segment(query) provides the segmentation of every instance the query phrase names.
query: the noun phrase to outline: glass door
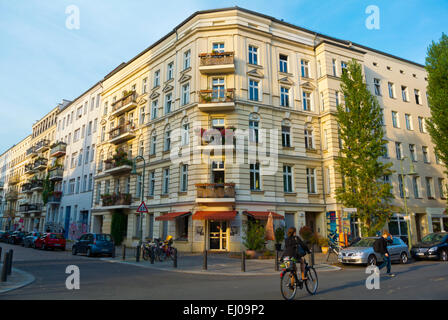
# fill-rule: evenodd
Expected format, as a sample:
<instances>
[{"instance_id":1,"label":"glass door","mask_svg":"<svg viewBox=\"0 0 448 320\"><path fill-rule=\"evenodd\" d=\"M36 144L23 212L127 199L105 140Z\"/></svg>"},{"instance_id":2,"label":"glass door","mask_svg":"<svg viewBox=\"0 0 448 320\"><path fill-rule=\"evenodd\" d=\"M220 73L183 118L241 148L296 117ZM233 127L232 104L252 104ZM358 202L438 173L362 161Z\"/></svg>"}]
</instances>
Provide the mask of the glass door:
<instances>
[{"instance_id":1,"label":"glass door","mask_svg":"<svg viewBox=\"0 0 448 320\"><path fill-rule=\"evenodd\" d=\"M213 79L212 80L212 98L214 102L219 102L224 101L225 91L224 82L224 78L215 78Z\"/></svg>"},{"instance_id":2,"label":"glass door","mask_svg":"<svg viewBox=\"0 0 448 320\"><path fill-rule=\"evenodd\" d=\"M209 244L210 250L218 250L222 251L227 250L227 221L210 221L210 225Z\"/></svg>"}]
</instances>

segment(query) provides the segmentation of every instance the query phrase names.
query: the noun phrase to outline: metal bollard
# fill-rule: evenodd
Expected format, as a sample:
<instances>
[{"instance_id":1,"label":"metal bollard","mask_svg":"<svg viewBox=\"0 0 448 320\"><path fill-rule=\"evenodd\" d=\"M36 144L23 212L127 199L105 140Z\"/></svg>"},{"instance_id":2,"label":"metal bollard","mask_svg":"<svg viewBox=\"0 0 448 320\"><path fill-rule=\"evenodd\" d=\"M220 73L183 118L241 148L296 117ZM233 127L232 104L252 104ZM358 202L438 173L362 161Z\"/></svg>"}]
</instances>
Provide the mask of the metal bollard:
<instances>
[{"instance_id":1,"label":"metal bollard","mask_svg":"<svg viewBox=\"0 0 448 320\"><path fill-rule=\"evenodd\" d=\"M278 260L279 256L279 252L280 251L276 250L275 266L275 271L279 271L279 264L278 262L279 258Z\"/></svg>"},{"instance_id":2,"label":"metal bollard","mask_svg":"<svg viewBox=\"0 0 448 320\"><path fill-rule=\"evenodd\" d=\"M246 271L246 256L245 251L242 251L241 254L241 271L244 272Z\"/></svg>"},{"instance_id":3,"label":"metal bollard","mask_svg":"<svg viewBox=\"0 0 448 320\"><path fill-rule=\"evenodd\" d=\"M7 275L9 259L9 253L7 252L5 252L1 273L1 282L6 282L7 280Z\"/></svg>"},{"instance_id":4,"label":"metal bollard","mask_svg":"<svg viewBox=\"0 0 448 320\"><path fill-rule=\"evenodd\" d=\"M139 245L137 245L136 250L136 262L139 262L140 260L140 250L141 246Z\"/></svg>"},{"instance_id":5,"label":"metal bollard","mask_svg":"<svg viewBox=\"0 0 448 320\"><path fill-rule=\"evenodd\" d=\"M122 248L122 260L124 261L126 258L126 247L123 243Z\"/></svg>"},{"instance_id":6,"label":"metal bollard","mask_svg":"<svg viewBox=\"0 0 448 320\"><path fill-rule=\"evenodd\" d=\"M203 263L203 270L207 270L207 250L204 250Z\"/></svg>"},{"instance_id":7,"label":"metal bollard","mask_svg":"<svg viewBox=\"0 0 448 320\"><path fill-rule=\"evenodd\" d=\"M177 257L178 257L177 253L177 249L175 248L174 247L174 252L173 267L176 268L177 268Z\"/></svg>"},{"instance_id":8,"label":"metal bollard","mask_svg":"<svg viewBox=\"0 0 448 320\"><path fill-rule=\"evenodd\" d=\"M11 275L12 271L13 257L13 251L11 248L9 251L9 256L8 271L8 275Z\"/></svg>"},{"instance_id":9,"label":"metal bollard","mask_svg":"<svg viewBox=\"0 0 448 320\"><path fill-rule=\"evenodd\" d=\"M112 253L112 256L110 257L115 258L116 254L116 249L115 245L114 245Z\"/></svg>"}]
</instances>

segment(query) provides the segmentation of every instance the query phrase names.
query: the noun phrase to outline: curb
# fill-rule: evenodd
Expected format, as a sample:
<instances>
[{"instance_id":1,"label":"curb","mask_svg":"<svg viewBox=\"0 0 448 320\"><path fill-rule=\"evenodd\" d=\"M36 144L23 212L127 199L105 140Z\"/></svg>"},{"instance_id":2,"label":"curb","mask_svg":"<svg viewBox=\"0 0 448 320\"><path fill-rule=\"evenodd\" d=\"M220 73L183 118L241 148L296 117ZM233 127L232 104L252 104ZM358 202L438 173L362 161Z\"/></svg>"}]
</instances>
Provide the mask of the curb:
<instances>
[{"instance_id":1,"label":"curb","mask_svg":"<svg viewBox=\"0 0 448 320\"><path fill-rule=\"evenodd\" d=\"M25 276L26 280L23 281L8 288L4 289L0 289L0 294L6 293L26 286L34 282L35 281L35 277L31 274L27 272L20 270L21 269L12 268L13 272L20 274L23 274L21 275Z\"/></svg>"},{"instance_id":2,"label":"curb","mask_svg":"<svg viewBox=\"0 0 448 320\"><path fill-rule=\"evenodd\" d=\"M278 275L280 271L264 272L241 272L229 273L217 272L205 270L197 271L193 270L189 270L169 269L157 267L149 265L144 265L126 261L118 260L112 260L105 258L101 258L101 260L111 263L120 263L134 266L144 268L158 270L158 271L173 272L189 274L209 275L230 276L267 276ZM321 272L339 271L341 268L335 266L325 265L320 265L323 266L333 268L330 270L318 270L322 267L316 267L316 271Z\"/></svg>"}]
</instances>

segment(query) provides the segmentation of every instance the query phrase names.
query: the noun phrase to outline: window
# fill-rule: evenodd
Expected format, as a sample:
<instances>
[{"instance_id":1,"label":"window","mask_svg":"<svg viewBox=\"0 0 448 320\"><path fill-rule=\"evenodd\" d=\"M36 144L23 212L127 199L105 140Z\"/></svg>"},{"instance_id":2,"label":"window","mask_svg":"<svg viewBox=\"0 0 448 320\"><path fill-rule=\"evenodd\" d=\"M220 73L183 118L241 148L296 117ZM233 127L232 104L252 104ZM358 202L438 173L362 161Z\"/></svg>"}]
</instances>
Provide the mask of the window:
<instances>
[{"instance_id":1,"label":"window","mask_svg":"<svg viewBox=\"0 0 448 320\"><path fill-rule=\"evenodd\" d=\"M311 94L312 93L303 91L303 110L306 111L310 111L312 110L311 105Z\"/></svg>"},{"instance_id":2,"label":"window","mask_svg":"<svg viewBox=\"0 0 448 320\"><path fill-rule=\"evenodd\" d=\"M384 113L384 111L381 107L380 112L380 118L381 116L380 123L381 125L385 126Z\"/></svg>"},{"instance_id":3,"label":"window","mask_svg":"<svg viewBox=\"0 0 448 320\"><path fill-rule=\"evenodd\" d=\"M188 186L188 165L186 164L182 164L181 167L181 173L180 190L182 192L187 192Z\"/></svg>"},{"instance_id":4,"label":"window","mask_svg":"<svg viewBox=\"0 0 448 320\"><path fill-rule=\"evenodd\" d=\"M337 76L336 67L336 59L332 59L332 66L333 76L337 77L335 76Z\"/></svg>"},{"instance_id":5,"label":"window","mask_svg":"<svg viewBox=\"0 0 448 320\"><path fill-rule=\"evenodd\" d=\"M82 126L81 135L82 140L83 139L85 135L85 129L86 129L85 125Z\"/></svg>"},{"instance_id":6,"label":"window","mask_svg":"<svg viewBox=\"0 0 448 320\"><path fill-rule=\"evenodd\" d=\"M413 130L412 121L412 116L408 114L405 114L405 118L406 126L407 130Z\"/></svg>"},{"instance_id":7,"label":"window","mask_svg":"<svg viewBox=\"0 0 448 320\"><path fill-rule=\"evenodd\" d=\"M147 92L147 77L143 79L142 82L142 94L148 93Z\"/></svg>"},{"instance_id":8,"label":"window","mask_svg":"<svg viewBox=\"0 0 448 320\"><path fill-rule=\"evenodd\" d=\"M149 173L149 193L148 195L153 197L155 192L155 172L154 170Z\"/></svg>"},{"instance_id":9,"label":"window","mask_svg":"<svg viewBox=\"0 0 448 320\"><path fill-rule=\"evenodd\" d=\"M256 163L250 164L250 189L253 190L260 190L260 169L259 164L257 161Z\"/></svg>"},{"instance_id":10,"label":"window","mask_svg":"<svg viewBox=\"0 0 448 320\"><path fill-rule=\"evenodd\" d=\"M164 194L168 194L169 192L169 168L164 168L163 171L163 186L162 193Z\"/></svg>"},{"instance_id":11,"label":"window","mask_svg":"<svg viewBox=\"0 0 448 320\"><path fill-rule=\"evenodd\" d=\"M400 174L398 174L399 191L400 198L404 198L404 193L403 176Z\"/></svg>"},{"instance_id":12,"label":"window","mask_svg":"<svg viewBox=\"0 0 448 320\"><path fill-rule=\"evenodd\" d=\"M141 197L142 187L142 175L138 174L137 176L136 193L136 197L139 198Z\"/></svg>"},{"instance_id":13,"label":"window","mask_svg":"<svg viewBox=\"0 0 448 320\"><path fill-rule=\"evenodd\" d=\"M319 79L322 75L322 69L321 62L319 61L317 61L317 72L318 74L317 75Z\"/></svg>"},{"instance_id":14,"label":"window","mask_svg":"<svg viewBox=\"0 0 448 320\"><path fill-rule=\"evenodd\" d=\"M156 131L154 130L151 135L150 144L150 155L155 155L156 153L156 144L157 140Z\"/></svg>"},{"instance_id":15,"label":"window","mask_svg":"<svg viewBox=\"0 0 448 320\"><path fill-rule=\"evenodd\" d=\"M429 159L428 151L428 147L424 146L422 146L423 160L425 163L429 163L430 162Z\"/></svg>"},{"instance_id":16,"label":"window","mask_svg":"<svg viewBox=\"0 0 448 320\"><path fill-rule=\"evenodd\" d=\"M386 183L390 185L392 185L391 183L391 179L390 175L384 175L383 178L383 183L386 184Z\"/></svg>"},{"instance_id":17,"label":"window","mask_svg":"<svg viewBox=\"0 0 448 320\"><path fill-rule=\"evenodd\" d=\"M326 194L330 194L331 192L331 180L330 171L330 167L326 167L325 169L326 181Z\"/></svg>"},{"instance_id":18,"label":"window","mask_svg":"<svg viewBox=\"0 0 448 320\"><path fill-rule=\"evenodd\" d=\"M213 47L212 52L216 52L223 53L224 51L224 43L213 43Z\"/></svg>"},{"instance_id":19,"label":"window","mask_svg":"<svg viewBox=\"0 0 448 320\"><path fill-rule=\"evenodd\" d=\"M304 130L305 140L305 148L308 149L314 149L314 142L313 135L313 131L311 128L307 128Z\"/></svg>"},{"instance_id":20,"label":"window","mask_svg":"<svg viewBox=\"0 0 448 320\"><path fill-rule=\"evenodd\" d=\"M143 158L144 154L144 143L143 138L139 143L139 156L142 156Z\"/></svg>"},{"instance_id":21,"label":"window","mask_svg":"<svg viewBox=\"0 0 448 320\"><path fill-rule=\"evenodd\" d=\"M435 158L435 162L436 164L440 164L440 159L438 154L436 150L435 149L435 154L434 152Z\"/></svg>"},{"instance_id":22,"label":"window","mask_svg":"<svg viewBox=\"0 0 448 320\"><path fill-rule=\"evenodd\" d=\"M423 133L425 132L424 128L423 119L422 117L418 117L418 120L419 130L422 134Z\"/></svg>"},{"instance_id":23,"label":"window","mask_svg":"<svg viewBox=\"0 0 448 320\"><path fill-rule=\"evenodd\" d=\"M171 146L171 138L170 136L171 132L169 126L167 126L166 130L165 128L164 143L164 151L169 151Z\"/></svg>"},{"instance_id":24,"label":"window","mask_svg":"<svg viewBox=\"0 0 448 320\"><path fill-rule=\"evenodd\" d=\"M327 150L328 148L328 133L327 129L324 129L323 132L323 150Z\"/></svg>"},{"instance_id":25,"label":"window","mask_svg":"<svg viewBox=\"0 0 448 320\"><path fill-rule=\"evenodd\" d=\"M258 48L254 46L250 45L249 46L249 64L258 65Z\"/></svg>"},{"instance_id":26,"label":"window","mask_svg":"<svg viewBox=\"0 0 448 320\"><path fill-rule=\"evenodd\" d=\"M87 185L88 181L87 179L87 175L84 175L83 180L83 184L82 188L83 192L87 192Z\"/></svg>"},{"instance_id":27,"label":"window","mask_svg":"<svg viewBox=\"0 0 448 320\"><path fill-rule=\"evenodd\" d=\"M279 60L280 72L288 73L287 64L287 58L289 58L285 55L280 54L279 56Z\"/></svg>"},{"instance_id":28,"label":"window","mask_svg":"<svg viewBox=\"0 0 448 320\"><path fill-rule=\"evenodd\" d=\"M188 104L190 101L190 86L188 82L187 84L183 85L182 88L181 104L184 105Z\"/></svg>"},{"instance_id":29,"label":"window","mask_svg":"<svg viewBox=\"0 0 448 320\"><path fill-rule=\"evenodd\" d=\"M399 142L395 142L396 152L396 156L398 160L402 159L402 144Z\"/></svg>"},{"instance_id":30,"label":"window","mask_svg":"<svg viewBox=\"0 0 448 320\"><path fill-rule=\"evenodd\" d=\"M389 158L388 145L387 141L386 144L385 143L382 147L383 151L382 156L384 158Z\"/></svg>"},{"instance_id":31,"label":"window","mask_svg":"<svg viewBox=\"0 0 448 320\"><path fill-rule=\"evenodd\" d=\"M98 108L100 103L100 94L97 94L96 99L96 108Z\"/></svg>"},{"instance_id":32,"label":"window","mask_svg":"<svg viewBox=\"0 0 448 320\"><path fill-rule=\"evenodd\" d=\"M154 88L160 86L160 70L156 70L158 71L155 71L154 76L154 86L153 86Z\"/></svg>"},{"instance_id":33,"label":"window","mask_svg":"<svg viewBox=\"0 0 448 320\"><path fill-rule=\"evenodd\" d=\"M252 114L249 120L249 141L254 143L258 143L259 139L259 121L258 116Z\"/></svg>"},{"instance_id":34,"label":"window","mask_svg":"<svg viewBox=\"0 0 448 320\"><path fill-rule=\"evenodd\" d=\"M170 93L165 96L165 114L167 114L171 112L172 106L172 93Z\"/></svg>"},{"instance_id":35,"label":"window","mask_svg":"<svg viewBox=\"0 0 448 320\"><path fill-rule=\"evenodd\" d=\"M181 139L181 145L184 146L189 144L189 124L186 119L183 122L182 126Z\"/></svg>"},{"instance_id":36,"label":"window","mask_svg":"<svg viewBox=\"0 0 448 320\"><path fill-rule=\"evenodd\" d=\"M293 191L292 186L292 167L287 165L284 165L283 168L283 176L284 192L288 193Z\"/></svg>"},{"instance_id":37,"label":"window","mask_svg":"<svg viewBox=\"0 0 448 320\"><path fill-rule=\"evenodd\" d=\"M427 196L429 199L433 199L434 198L433 185L432 187L433 181L431 177L426 177L425 180L426 180L426 184Z\"/></svg>"},{"instance_id":38,"label":"window","mask_svg":"<svg viewBox=\"0 0 448 320\"><path fill-rule=\"evenodd\" d=\"M285 87L282 86L280 89L281 93L281 106L288 107L289 107L289 89Z\"/></svg>"},{"instance_id":39,"label":"window","mask_svg":"<svg viewBox=\"0 0 448 320\"><path fill-rule=\"evenodd\" d=\"M91 146L87 146L86 151L85 160L85 164L88 164L89 159L90 147Z\"/></svg>"},{"instance_id":40,"label":"window","mask_svg":"<svg viewBox=\"0 0 448 320\"><path fill-rule=\"evenodd\" d=\"M254 79L249 79L249 100L255 101L259 101L259 81L253 80Z\"/></svg>"},{"instance_id":41,"label":"window","mask_svg":"<svg viewBox=\"0 0 448 320\"><path fill-rule=\"evenodd\" d=\"M172 62L167 65L167 80L169 80L173 79L174 73L174 62Z\"/></svg>"},{"instance_id":42,"label":"window","mask_svg":"<svg viewBox=\"0 0 448 320\"><path fill-rule=\"evenodd\" d=\"M213 78L212 81L212 97L213 101L224 101L225 91L224 82L224 78Z\"/></svg>"},{"instance_id":43,"label":"window","mask_svg":"<svg viewBox=\"0 0 448 320\"><path fill-rule=\"evenodd\" d=\"M89 175L88 187L88 191L92 191L93 189L93 175L91 172Z\"/></svg>"},{"instance_id":44,"label":"window","mask_svg":"<svg viewBox=\"0 0 448 320\"><path fill-rule=\"evenodd\" d=\"M339 92L337 91L335 91L335 96L336 106L339 106Z\"/></svg>"},{"instance_id":45,"label":"window","mask_svg":"<svg viewBox=\"0 0 448 320\"><path fill-rule=\"evenodd\" d=\"M420 197L419 190L419 179L421 179L417 176L414 176L412 177L413 185L414 198L417 199Z\"/></svg>"},{"instance_id":46,"label":"window","mask_svg":"<svg viewBox=\"0 0 448 320\"><path fill-rule=\"evenodd\" d=\"M285 122L283 126L282 124L282 146L285 147L291 147L291 139L289 122Z\"/></svg>"},{"instance_id":47,"label":"window","mask_svg":"<svg viewBox=\"0 0 448 320\"><path fill-rule=\"evenodd\" d=\"M95 101L95 97L92 97L91 100L90 108L92 112L94 109Z\"/></svg>"},{"instance_id":48,"label":"window","mask_svg":"<svg viewBox=\"0 0 448 320\"><path fill-rule=\"evenodd\" d=\"M100 203L101 195L101 182L97 182L96 193L96 204L99 204Z\"/></svg>"},{"instance_id":49,"label":"window","mask_svg":"<svg viewBox=\"0 0 448 320\"><path fill-rule=\"evenodd\" d=\"M75 179L70 179L69 182L69 189L68 194L74 194L75 192Z\"/></svg>"},{"instance_id":50,"label":"window","mask_svg":"<svg viewBox=\"0 0 448 320\"><path fill-rule=\"evenodd\" d=\"M394 84L390 82L388 82L388 86L389 96L391 98L395 98L395 95Z\"/></svg>"},{"instance_id":51,"label":"window","mask_svg":"<svg viewBox=\"0 0 448 320\"><path fill-rule=\"evenodd\" d=\"M420 95L420 94L419 90L415 89L414 88L414 92L416 104L421 104Z\"/></svg>"},{"instance_id":52,"label":"window","mask_svg":"<svg viewBox=\"0 0 448 320\"><path fill-rule=\"evenodd\" d=\"M103 126L102 128L101 135L101 142L104 142L105 141L106 127L107 126Z\"/></svg>"},{"instance_id":53,"label":"window","mask_svg":"<svg viewBox=\"0 0 448 320\"><path fill-rule=\"evenodd\" d=\"M81 118L82 116L82 106L78 108L77 111L77 119Z\"/></svg>"},{"instance_id":54,"label":"window","mask_svg":"<svg viewBox=\"0 0 448 320\"><path fill-rule=\"evenodd\" d=\"M96 119L98 118L94 119L93 128L93 133L95 133L97 131L98 119Z\"/></svg>"},{"instance_id":55,"label":"window","mask_svg":"<svg viewBox=\"0 0 448 320\"><path fill-rule=\"evenodd\" d=\"M415 145L413 144L409 144L409 148L411 161L416 162L417 160L416 152L415 147Z\"/></svg>"},{"instance_id":56,"label":"window","mask_svg":"<svg viewBox=\"0 0 448 320\"><path fill-rule=\"evenodd\" d=\"M184 70L190 67L190 63L191 51L189 50L184 53L183 62L183 64Z\"/></svg>"},{"instance_id":57,"label":"window","mask_svg":"<svg viewBox=\"0 0 448 320\"><path fill-rule=\"evenodd\" d=\"M78 166L81 166L82 164L83 153L83 149L81 149L79 153L78 160Z\"/></svg>"},{"instance_id":58,"label":"window","mask_svg":"<svg viewBox=\"0 0 448 320\"><path fill-rule=\"evenodd\" d=\"M93 125L92 121L89 121L87 129L87 134L88 136L92 134L92 129Z\"/></svg>"},{"instance_id":59,"label":"window","mask_svg":"<svg viewBox=\"0 0 448 320\"><path fill-rule=\"evenodd\" d=\"M347 66L346 62L342 61L341 62L341 72L342 74L346 71L347 67Z\"/></svg>"},{"instance_id":60,"label":"window","mask_svg":"<svg viewBox=\"0 0 448 320\"><path fill-rule=\"evenodd\" d=\"M407 87L405 86L401 86L402 96L402 100L405 102L409 101L408 100L407 91Z\"/></svg>"},{"instance_id":61,"label":"window","mask_svg":"<svg viewBox=\"0 0 448 320\"><path fill-rule=\"evenodd\" d=\"M73 142L77 142L79 140L80 136L80 129L76 129L78 130L75 130L73 138Z\"/></svg>"},{"instance_id":62,"label":"window","mask_svg":"<svg viewBox=\"0 0 448 320\"><path fill-rule=\"evenodd\" d=\"M301 59L301 73L302 77L309 78L310 78L309 67L309 61Z\"/></svg>"},{"instance_id":63,"label":"window","mask_svg":"<svg viewBox=\"0 0 448 320\"><path fill-rule=\"evenodd\" d=\"M77 177L76 184L76 192L77 194L80 193L80 189L81 179L80 177Z\"/></svg>"},{"instance_id":64,"label":"window","mask_svg":"<svg viewBox=\"0 0 448 320\"><path fill-rule=\"evenodd\" d=\"M142 125L144 124L145 120L145 106L142 106L140 109L139 124Z\"/></svg>"},{"instance_id":65,"label":"window","mask_svg":"<svg viewBox=\"0 0 448 320\"><path fill-rule=\"evenodd\" d=\"M446 190L444 179L442 178L438 178L438 185L440 197L441 199L445 199L446 197L445 188Z\"/></svg>"},{"instance_id":66,"label":"window","mask_svg":"<svg viewBox=\"0 0 448 320\"><path fill-rule=\"evenodd\" d=\"M153 120L157 118L158 102L158 100L154 100L153 102L152 100L151 113L151 120Z\"/></svg>"},{"instance_id":67,"label":"window","mask_svg":"<svg viewBox=\"0 0 448 320\"><path fill-rule=\"evenodd\" d=\"M375 95L381 96L380 80L376 78L374 78L374 87Z\"/></svg>"},{"instance_id":68,"label":"window","mask_svg":"<svg viewBox=\"0 0 448 320\"><path fill-rule=\"evenodd\" d=\"M105 102L104 107L103 115L106 116L108 112L108 102Z\"/></svg>"},{"instance_id":69,"label":"window","mask_svg":"<svg viewBox=\"0 0 448 320\"><path fill-rule=\"evenodd\" d=\"M307 183L307 189L308 193L314 194L317 193L316 180L316 173L314 168L308 168L306 169Z\"/></svg>"},{"instance_id":70,"label":"window","mask_svg":"<svg viewBox=\"0 0 448 320\"><path fill-rule=\"evenodd\" d=\"M72 154L71 161L71 168L74 168L75 166L75 160L77 156L77 153L76 152Z\"/></svg>"},{"instance_id":71,"label":"window","mask_svg":"<svg viewBox=\"0 0 448 320\"><path fill-rule=\"evenodd\" d=\"M398 113L396 111L392 111L392 117L393 127L395 128L399 128L399 126Z\"/></svg>"}]
</instances>

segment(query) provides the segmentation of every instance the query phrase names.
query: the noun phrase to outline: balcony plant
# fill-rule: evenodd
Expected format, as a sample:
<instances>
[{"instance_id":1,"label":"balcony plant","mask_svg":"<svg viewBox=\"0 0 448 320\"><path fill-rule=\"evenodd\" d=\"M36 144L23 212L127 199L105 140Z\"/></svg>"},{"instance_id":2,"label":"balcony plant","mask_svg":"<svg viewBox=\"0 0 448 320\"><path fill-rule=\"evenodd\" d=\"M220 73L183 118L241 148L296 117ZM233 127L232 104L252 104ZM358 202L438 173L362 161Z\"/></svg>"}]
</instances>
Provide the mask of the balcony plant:
<instances>
[{"instance_id":1,"label":"balcony plant","mask_svg":"<svg viewBox=\"0 0 448 320\"><path fill-rule=\"evenodd\" d=\"M245 228L245 234L243 237L243 244L247 249L245 254L251 258L256 258L257 252L264 248L265 244L265 240L264 238L265 234L265 230L264 226L257 221L249 221Z\"/></svg>"}]
</instances>

